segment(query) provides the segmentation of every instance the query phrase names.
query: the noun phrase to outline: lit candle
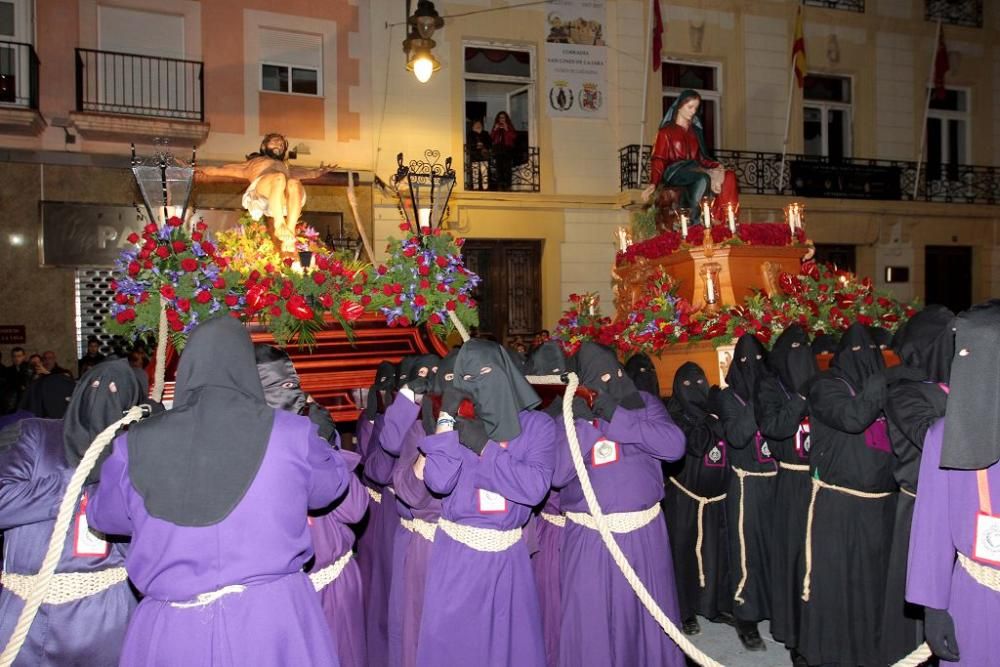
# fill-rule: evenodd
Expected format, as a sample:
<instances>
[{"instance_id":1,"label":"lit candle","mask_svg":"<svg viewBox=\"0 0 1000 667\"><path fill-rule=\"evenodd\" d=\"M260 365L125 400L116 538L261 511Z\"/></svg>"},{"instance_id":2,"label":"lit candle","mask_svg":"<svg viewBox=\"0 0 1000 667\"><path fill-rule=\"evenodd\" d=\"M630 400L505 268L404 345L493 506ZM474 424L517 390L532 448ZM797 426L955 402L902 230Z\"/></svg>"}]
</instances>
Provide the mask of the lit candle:
<instances>
[{"instance_id":1,"label":"lit candle","mask_svg":"<svg viewBox=\"0 0 1000 667\"><path fill-rule=\"evenodd\" d=\"M686 238L688 233L688 217L686 213L681 213L680 215L682 238Z\"/></svg>"},{"instance_id":2,"label":"lit candle","mask_svg":"<svg viewBox=\"0 0 1000 667\"><path fill-rule=\"evenodd\" d=\"M803 228L803 217L802 215L804 206L800 204L796 204L796 226L799 230Z\"/></svg>"},{"instance_id":3,"label":"lit candle","mask_svg":"<svg viewBox=\"0 0 1000 667\"><path fill-rule=\"evenodd\" d=\"M711 271L706 273L706 299L708 303L712 304L716 302L717 298L716 299L715 287Z\"/></svg>"},{"instance_id":4,"label":"lit candle","mask_svg":"<svg viewBox=\"0 0 1000 667\"><path fill-rule=\"evenodd\" d=\"M795 231L795 221L794 214L795 204L789 204L786 214L791 235L794 235Z\"/></svg>"},{"instance_id":5,"label":"lit candle","mask_svg":"<svg viewBox=\"0 0 1000 667\"><path fill-rule=\"evenodd\" d=\"M706 228L711 228L711 220L710 207L707 199L702 201L702 215L704 224Z\"/></svg>"},{"instance_id":6,"label":"lit candle","mask_svg":"<svg viewBox=\"0 0 1000 667\"><path fill-rule=\"evenodd\" d=\"M727 217L729 228L731 233L735 234L735 213L733 204L729 203L727 206Z\"/></svg>"},{"instance_id":7,"label":"lit candle","mask_svg":"<svg viewBox=\"0 0 1000 667\"><path fill-rule=\"evenodd\" d=\"M430 208L418 208L418 223L421 229L430 229Z\"/></svg>"}]
</instances>

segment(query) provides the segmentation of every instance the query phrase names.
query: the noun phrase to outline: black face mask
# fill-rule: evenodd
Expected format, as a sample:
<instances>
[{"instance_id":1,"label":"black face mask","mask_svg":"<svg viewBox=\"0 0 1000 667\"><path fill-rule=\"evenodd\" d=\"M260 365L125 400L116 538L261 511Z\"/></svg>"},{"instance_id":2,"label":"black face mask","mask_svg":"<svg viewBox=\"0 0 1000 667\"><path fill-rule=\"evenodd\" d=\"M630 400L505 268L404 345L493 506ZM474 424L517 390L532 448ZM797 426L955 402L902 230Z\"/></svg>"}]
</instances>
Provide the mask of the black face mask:
<instances>
[{"instance_id":1,"label":"black face mask","mask_svg":"<svg viewBox=\"0 0 1000 667\"><path fill-rule=\"evenodd\" d=\"M951 310L943 306L929 305L916 314L902 326L894 343L894 349L906 365L926 371L931 379L944 382L947 378L953 352L954 331L952 329L955 316Z\"/></svg>"},{"instance_id":2,"label":"black face mask","mask_svg":"<svg viewBox=\"0 0 1000 667\"><path fill-rule=\"evenodd\" d=\"M779 336L774 345L768 359L770 367L777 375L785 389L790 392L804 393L803 389L807 384L819 371L806 333L799 325L791 325Z\"/></svg>"},{"instance_id":3,"label":"black face mask","mask_svg":"<svg viewBox=\"0 0 1000 667\"><path fill-rule=\"evenodd\" d=\"M562 375L568 368L566 356L560 344L556 341L547 341L532 351L528 361L528 374L539 376L556 375Z\"/></svg>"},{"instance_id":4,"label":"black face mask","mask_svg":"<svg viewBox=\"0 0 1000 667\"><path fill-rule=\"evenodd\" d=\"M402 358L397 367L396 380L396 390L403 388L408 382L412 380L416 372L415 366L418 362L421 355L407 355Z\"/></svg>"},{"instance_id":5,"label":"black face mask","mask_svg":"<svg viewBox=\"0 0 1000 667\"><path fill-rule=\"evenodd\" d=\"M861 389L867 379L884 368L884 363L881 351L871 337L866 327L859 323L854 323L845 331L830 366L840 371L850 382L856 390Z\"/></svg>"},{"instance_id":6,"label":"black face mask","mask_svg":"<svg viewBox=\"0 0 1000 667\"><path fill-rule=\"evenodd\" d=\"M387 361L382 361L377 367L375 380L371 387L371 391L388 391L393 390L396 386L396 382L397 368L395 364Z\"/></svg>"},{"instance_id":7,"label":"black face mask","mask_svg":"<svg viewBox=\"0 0 1000 667\"><path fill-rule=\"evenodd\" d=\"M812 350L814 355L825 354L831 354L835 353L838 345L837 338L830 334L822 333L816 335L811 345Z\"/></svg>"},{"instance_id":8,"label":"black face mask","mask_svg":"<svg viewBox=\"0 0 1000 667\"><path fill-rule=\"evenodd\" d=\"M876 345L880 349L887 349L891 346L893 337L891 332L882 327L876 326L869 326L868 329L869 333Z\"/></svg>"},{"instance_id":9,"label":"black face mask","mask_svg":"<svg viewBox=\"0 0 1000 667\"><path fill-rule=\"evenodd\" d=\"M950 389L946 408L941 467L967 470L988 468L1000 459L1000 332L1000 300L992 300L961 313L955 320L956 330L954 342L956 351L951 368Z\"/></svg>"},{"instance_id":10,"label":"black face mask","mask_svg":"<svg viewBox=\"0 0 1000 667\"><path fill-rule=\"evenodd\" d=\"M575 356L575 362L579 370L580 382L583 386L597 392L606 392L617 401L623 409L640 409L645 405L632 380L625 374L624 369L613 352L604 346L590 342L584 342Z\"/></svg>"},{"instance_id":11,"label":"black face mask","mask_svg":"<svg viewBox=\"0 0 1000 667\"><path fill-rule=\"evenodd\" d=\"M726 382L740 398L749 403L753 398L758 380L765 373L766 352L759 340L751 334L744 334L739 338L735 347L733 359L726 376Z\"/></svg>"},{"instance_id":12,"label":"black face mask","mask_svg":"<svg viewBox=\"0 0 1000 667\"><path fill-rule=\"evenodd\" d=\"M258 372L264 392L265 399L269 406L274 408L301 414L307 403L307 398L300 385L300 379L291 360L285 352L275 347L263 345L256 345L255 350Z\"/></svg>"},{"instance_id":13,"label":"black face mask","mask_svg":"<svg viewBox=\"0 0 1000 667\"><path fill-rule=\"evenodd\" d=\"M648 356L640 353L632 356L625 365L626 374L630 377L638 390L651 394L652 396L659 397L660 393L659 383L655 366Z\"/></svg>"},{"instance_id":14,"label":"black face mask","mask_svg":"<svg viewBox=\"0 0 1000 667\"><path fill-rule=\"evenodd\" d=\"M686 414L696 419L703 419L709 411L708 404L710 385L704 372L695 362L684 362L676 372L672 383L673 397Z\"/></svg>"},{"instance_id":15,"label":"black face mask","mask_svg":"<svg viewBox=\"0 0 1000 667\"><path fill-rule=\"evenodd\" d=\"M453 349L442 359L437 364L437 369L432 378L428 394L435 396L441 396L444 392L445 388L453 384L455 361L458 354L458 349ZM436 430L436 416L434 412L433 400L426 395L421 402L421 420L426 434L433 434Z\"/></svg>"},{"instance_id":16,"label":"black face mask","mask_svg":"<svg viewBox=\"0 0 1000 667\"><path fill-rule=\"evenodd\" d=\"M135 374L124 359L100 363L84 374L77 384L67 408L63 424L63 439L67 463L73 467L77 466L96 436L107 427L122 417L125 411L143 402L144 397ZM98 482L101 465L112 451L108 446L87 478L87 484Z\"/></svg>"},{"instance_id":17,"label":"black face mask","mask_svg":"<svg viewBox=\"0 0 1000 667\"><path fill-rule=\"evenodd\" d=\"M472 339L464 344L456 357L453 383L456 388L470 395L476 410L476 419L482 421L489 438L497 442L509 441L521 434L519 412L534 408L541 400L503 348L495 343L481 339Z\"/></svg>"}]
</instances>

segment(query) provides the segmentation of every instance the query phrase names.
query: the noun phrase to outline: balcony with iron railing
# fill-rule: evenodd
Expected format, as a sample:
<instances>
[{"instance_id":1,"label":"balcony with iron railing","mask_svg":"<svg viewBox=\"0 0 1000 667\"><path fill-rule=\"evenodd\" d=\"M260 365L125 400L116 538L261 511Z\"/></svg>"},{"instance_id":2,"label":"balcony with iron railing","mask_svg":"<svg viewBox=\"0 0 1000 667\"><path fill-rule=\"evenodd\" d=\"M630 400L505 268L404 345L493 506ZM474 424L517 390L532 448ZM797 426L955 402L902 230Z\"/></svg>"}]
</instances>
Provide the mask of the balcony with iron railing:
<instances>
[{"instance_id":1,"label":"balcony with iron railing","mask_svg":"<svg viewBox=\"0 0 1000 667\"><path fill-rule=\"evenodd\" d=\"M515 147L509 153L503 154L483 148L472 149L467 144L464 148L464 191L520 192L540 192L539 149L534 146Z\"/></svg>"},{"instance_id":2,"label":"balcony with iron railing","mask_svg":"<svg viewBox=\"0 0 1000 667\"><path fill-rule=\"evenodd\" d=\"M0 40L0 131L21 134L37 134L45 125L38 111L39 71L39 61L32 45L23 43Z\"/></svg>"},{"instance_id":3,"label":"balcony with iron railing","mask_svg":"<svg viewBox=\"0 0 1000 667\"><path fill-rule=\"evenodd\" d=\"M850 11L864 13L865 11L865 0L802 0L803 5Z\"/></svg>"},{"instance_id":4,"label":"balcony with iron railing","mask_svg":"<svg viewBox=\"0 0 1000 667\"><path fill-rule=\"evenodd\" d=\"M208 126L204 122L204 64L198 61L78 48L75 53L76 93L76 112L73 116L74 123L84 136L98 139L119 138L123 135L155 136L199 143L207 136Z\"/></svg>"},{"instance_id":5,"label":"balcony with iron railing","mask_svg":"<svg viewBox=\"0 0 1000 667\"><path fill-rule=\"evenodd\" d=\"M945 24L976 28L983 28L983 0L925 0L925 18L929 21L940 21Z\"/></svg>"},{"instance_id":6,"label":"balcony with iron railing","mask_svg":"<svg viewBox=\"0 0 1000 667\"><path fill-rule=\"evenodd\" d=\"M783 172L781 166L782 154L777 152L717 150L714 157L735 173L741 193L761 195L792 195L803 197L913 201L914 185L918 178L916 162L854 158L835 159L797 154L788 154ZM948 164L921 164L916 201L997 205L1000 201L1000 167ZM649 166L650 146L642 146L640 162L640 147L634 143L621 148L619 152L621 191L640 188L649 182Z\"/></svg>"}]
</instances>

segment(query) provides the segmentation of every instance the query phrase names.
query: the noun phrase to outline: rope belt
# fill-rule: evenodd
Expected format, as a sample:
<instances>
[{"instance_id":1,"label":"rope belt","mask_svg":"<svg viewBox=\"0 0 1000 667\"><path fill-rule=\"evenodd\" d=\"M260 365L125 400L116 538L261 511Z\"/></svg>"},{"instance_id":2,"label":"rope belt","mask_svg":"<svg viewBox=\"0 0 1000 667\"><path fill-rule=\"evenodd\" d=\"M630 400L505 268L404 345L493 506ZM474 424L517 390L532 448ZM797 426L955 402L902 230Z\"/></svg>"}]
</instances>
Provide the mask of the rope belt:
<instances>
[{"instance_id":1,"label":"rope belt","mask_svg":"<svg viewBox=\"0 0 1000 667\"><path fill-rule=\"evenodd\" d=\"M761 472L753 472L732 466L732 470L736 473L739 483L738 531L740 554L741 577L734 594L734 600L741 605L746 601L741 596L748 579L748 574L744 525L745 508L744 503L745 478L750 477L768 478L777 476L777 471Z\"/></svg>"},{"instance_id":2,"label":"rope belt","mask_svg":"<svg viewBox=\"0 0 1000 667\"><path fill-rule=\"evenodd\" d=\"M429 542L433 542L437 528L437 524L435 523L416 518L412 519L401 518L400 521L403 528L422 537Z\"/></svg>"},{"instance_id":3,"label":"rope belt","mask_svg":"<svg viewBox=\"0 0 1000 667\"><path fill-rule=\"evenodd\" d=\"M564 528L566 524L566 517L562 515L552 514L544 512L540 512L541 518L551 524L557 527Z\"/></svg>"},{"instance_id":4,"label":"rope belt","mask_svg":"<svg viewBox=\"0 0 1000 667\"><path fill-rule=\"evenodd\" d=\"M791 471L804 472L809 472L810 468L809 464L797 464L789 463L782 461L778 461L779 468Z\"/></svg>"},{"instance_id":5,"label":"rope belt","mask_svg":"<svg viewBox=\"0 0 1000 667\"><path fill-rule=\"evenodd\" d=\"M375 503L381 504L382 500L382 494L378 491L370 487L365 486L369 496Z\"/></svg>"},{"instance_id":6,"label":"rope belt","mask_svg":"<svg viewBox=\"0 0 1000 667\"><path fill-rule=\"evenodd\" d=\"M353 552L349 549L347 552L334 562L316 571L309 573L309 577L314 588L318 592L336 580L352 558Z\"/></svg>"},{"instance_id":7,"label":"rope belt","mask_svg":"<svg viewBox=\"0 0 1000 667\"><path fill-rule=\"evenodd\" d=\"M661 508L658 502L648 509L632 512L612 513L604 514L603 516L611 532L617 534L625 534L641 529L650 523L661 514ZM596 531L597 525L592 515L586 513L566 512L566 518L571 522Z\"/></svg>"},{"instance_id":8,"label":"rope belt","mask_svg":"<svg viewBox=\"0 0 1000 667\"><path fill-rule=\"evenodd\" d=\"M984 565L973 560L962 553L958 551L958 561L962 567L976 582L996 592L1000 592L1000 570Z\"/></svg>"},{"instance_id":9,"label":"rope belt","mask_svg":"<svg viewBox=\"0 0 1000 667\"><path fill-rule=\"evenodd\" d=\"M704 532L704 528L703 524L705 507L709 504L719 502L725 500L727 496L725 493L711 498L699 496L695 494L685 487L674 477L669 477L670 481L681 491L693 500L698 503L697 521L696 559L698 568L699 584L701 588L705 588L706 584L702 552Z\"/></svg>"},{"instance_id":10,"label":"rope belt","mask_svg":"<svg viewBox=\"0 0 1000 667\"><path fill-rule=\"evenodd\" d=\"M510 530L501 530L477 527L452 522L442 517L437 524L440 530L454 540L474 550L482 552L500 552L508 550L520 541L522 534L522 529L518 528Z\"/></svg>"},{"instance_id":11,"label":"rope belt","mask_svg":"<svg viewBox=\"0 0 1000 667\"><path fill-rule=\"evenodd\" d=\"M95 595L127 580L127 573L124 567L115 567L93 572L70 572L54 574L42 604L63 604ZM27 599L35 587L38 575L27 575L3 572L0 581L2 587L23 600Z\"/></svg>"},{"instance_id":12,"label":"rope belt","mask_svg":"<svg viewBox=\"0 0 1000 667\"><path fill-rule=\"evenodd\" d=\"M179 609L185 609L201 607L211 604L225 596L244 592L246 589L246 585L236 584L232 584L216 590L200 594L191 600L179 602L169 602L170 606Z\"/></svg>"},{"instance_id":13,"label":"rope belt","mask_svg":"<svg viewBox=\"0 0 1000 667\"><path fill-rule=\"evenodd\" d=\"M883 499L891 496L893 492L866 492L826 483L813 476L812 481L812 491L807 516L805 551L805 573L803 583L803 590L801 598L804 602L808 602L810 598L810 592L812 561L812 528L816 501L819 490L824 488L858 498L865 499Z\"/></svg>"},{"instance_id":14,"label":"rope belt","mask_svg":"<svg viewBox=\"0 0 1000 667\"><path fill-rule=\"evenodd\" d=\"M916 499L916 493L907 489L903 488L905 487L900 487L900 492L914 499Z\"/></svg>"}]
</instances>

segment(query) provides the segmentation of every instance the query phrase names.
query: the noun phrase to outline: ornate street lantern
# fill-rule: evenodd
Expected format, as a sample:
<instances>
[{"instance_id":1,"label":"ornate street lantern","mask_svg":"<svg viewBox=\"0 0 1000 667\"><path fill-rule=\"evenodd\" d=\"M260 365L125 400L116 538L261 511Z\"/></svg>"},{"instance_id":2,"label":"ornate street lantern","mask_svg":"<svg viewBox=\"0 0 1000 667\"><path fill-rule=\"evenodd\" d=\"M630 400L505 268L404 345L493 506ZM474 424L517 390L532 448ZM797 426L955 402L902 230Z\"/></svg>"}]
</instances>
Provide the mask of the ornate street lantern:
<instances>
[{"instance_id":1,"label":"ornate street lantern","mask_svg":"<svg viewBox=\"0 0 1000 667\"><path fill-rule=\"evenodd\" d=\"M410 0L407 0L407 24L409 28L407 36L403 43L403 48L407 56L407 70L413 72L419 82L426 83L430 79L432 74L440 69L441 65L433 55L433 49L437 43L431 38L435 31L444 26L444 20L437 12L431 0L419 0L416 9L413 14L409 15Z\"/></svg>"},{"instance_id":2,"label":"ornate street lantern","mask_svg":"<svg viewBox=\"0 0 1000 667\"><path fill-rule=\"evenodd\" d=\"M169 151L166 141L157 140L155 144L156 152L151 156L143 158L136 155L135 144L131 145L132 157L132 170L142 196L150 221L164 223L166 219L174 215L185 219L191 195L195 168L195 151L193 150L190 164L185 164L175 158Z\"/></svg>"},{"instance_id":3,"label":"ornate street lantern","mask_svg":"<svg viewBox=\"0 0 1000 667\"><path fill-rule=\"evenodd\" d=\"M415 160L404 166L402 152L397 155L398 169L391 181L399 199L401 211L412 228L422 234L427 234L440 227L446 212L449 199L456 182L455 171L451 168L452 157L445 158L444 164L440 162L440 150L427 150L424 154L424 160Z\"/></svg>"}]
</instances>

